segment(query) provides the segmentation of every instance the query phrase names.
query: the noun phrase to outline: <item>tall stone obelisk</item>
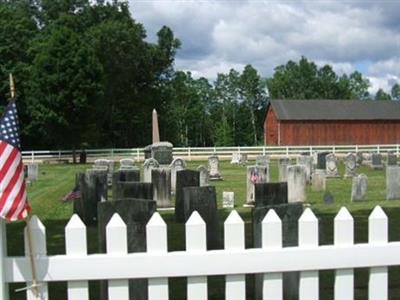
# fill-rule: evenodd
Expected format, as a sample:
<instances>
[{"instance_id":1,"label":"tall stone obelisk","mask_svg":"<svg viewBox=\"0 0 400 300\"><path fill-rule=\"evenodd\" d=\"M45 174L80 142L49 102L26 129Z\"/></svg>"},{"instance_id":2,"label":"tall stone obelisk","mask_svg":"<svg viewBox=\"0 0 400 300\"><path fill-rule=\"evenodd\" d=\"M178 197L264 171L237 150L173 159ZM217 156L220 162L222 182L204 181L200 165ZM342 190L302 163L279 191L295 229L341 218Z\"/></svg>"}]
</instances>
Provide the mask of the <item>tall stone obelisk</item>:
<instances>
[{"instance_id":1,"label":"tall stone obelisk","mask_svg":"<svg viewBox=\"0 0 400 300\"><path fill-rule=\"evenodd\" d=\"M158 117L157 112L154 108L152 114L152 144L160 142L159 130L158 121Z\"/></svg>"}]
</instances>

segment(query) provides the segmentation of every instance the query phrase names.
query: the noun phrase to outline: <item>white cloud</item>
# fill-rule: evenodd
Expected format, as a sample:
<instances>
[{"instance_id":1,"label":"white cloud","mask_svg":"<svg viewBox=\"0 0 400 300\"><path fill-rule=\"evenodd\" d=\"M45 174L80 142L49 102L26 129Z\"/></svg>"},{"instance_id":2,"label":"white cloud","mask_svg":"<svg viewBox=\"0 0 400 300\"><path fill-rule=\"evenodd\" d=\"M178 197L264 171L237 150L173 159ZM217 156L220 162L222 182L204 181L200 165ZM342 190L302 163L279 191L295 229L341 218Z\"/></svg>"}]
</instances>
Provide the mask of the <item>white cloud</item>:
<instances>
[{"instance_id":1,"label":"white cloud","mask_svg":"<svg viewBox=\"0 0 400 300\"><path fill-rule=\"evenodd\" d=\"M319 65L329 63L338 74L353 72L362 61L371 66L363 73L370 78L375 90L378 85L384 88L400 76L400 19L398 15L400 8L400 1L391 1L367 2L361 0L345 1L205 1L135 1L131 0L132 16L146 27L150 40L155 40L156 32L164 25L168 25L182 42L182 49L177 52L176 68L191 71L194 75L215 78L218 72L227 72L230 68L240 69L247 64L251 64L265 76L270 76L277 65L284 64L290 59L297 60L303 55Z\"/></svg>"}]
</instances>

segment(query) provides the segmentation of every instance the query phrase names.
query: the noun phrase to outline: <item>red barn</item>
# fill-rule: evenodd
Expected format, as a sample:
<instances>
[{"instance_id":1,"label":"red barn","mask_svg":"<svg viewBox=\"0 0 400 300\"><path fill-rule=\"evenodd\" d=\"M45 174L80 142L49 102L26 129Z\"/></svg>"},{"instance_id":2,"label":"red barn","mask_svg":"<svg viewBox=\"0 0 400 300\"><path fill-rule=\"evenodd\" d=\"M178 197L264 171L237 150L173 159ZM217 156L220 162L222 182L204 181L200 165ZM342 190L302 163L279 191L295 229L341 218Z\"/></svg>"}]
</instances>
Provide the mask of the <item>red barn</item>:
<instances>
[{"instance_id":1,"label":"red barn","mask_svg":"<svg viewBox=\"0 0 400 300\"><path fill-rule=\"evenodd\" d=\"M394 101L384 101L338 100L271 100L267 107L264 123L264 141L266 145L338 145L353 144L395 144L400 143L400 102Z\"/></svg>"}]
</instances>

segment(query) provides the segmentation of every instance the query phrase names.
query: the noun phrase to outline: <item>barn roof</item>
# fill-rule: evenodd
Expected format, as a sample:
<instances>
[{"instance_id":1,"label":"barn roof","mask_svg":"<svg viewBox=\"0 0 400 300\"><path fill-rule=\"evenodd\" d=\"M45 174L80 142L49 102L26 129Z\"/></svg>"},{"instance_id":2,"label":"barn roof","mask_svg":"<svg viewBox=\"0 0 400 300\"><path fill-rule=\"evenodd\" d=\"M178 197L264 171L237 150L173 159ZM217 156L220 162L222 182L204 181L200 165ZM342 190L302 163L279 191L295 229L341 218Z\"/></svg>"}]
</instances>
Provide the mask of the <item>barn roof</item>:
<instances>
[{"instance_id":1,"label":"barn roof","mask_svg":"<svg viewBox=\"0 0 400 300\"><path fill-rule=\"evenodd\" d=\"M270 100L270 104L275 112L277 119L282 120L400 120L400 102L396 101L354 100Z\"/></svg>"}]
</instances>

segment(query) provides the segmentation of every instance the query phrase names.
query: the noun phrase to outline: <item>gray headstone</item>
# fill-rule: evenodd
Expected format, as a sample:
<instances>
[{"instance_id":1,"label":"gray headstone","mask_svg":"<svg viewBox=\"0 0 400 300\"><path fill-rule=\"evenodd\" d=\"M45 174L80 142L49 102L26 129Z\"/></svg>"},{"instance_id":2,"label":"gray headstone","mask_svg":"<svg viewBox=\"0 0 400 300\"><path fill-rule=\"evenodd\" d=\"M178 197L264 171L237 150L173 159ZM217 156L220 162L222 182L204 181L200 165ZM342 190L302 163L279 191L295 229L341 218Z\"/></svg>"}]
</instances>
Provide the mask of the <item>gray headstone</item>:
<instances>
[{"instance_id":1,"label":"gray headstone","mask_svg":"<svg viewBox=\"0 0 400 300\"><path fill-rule=\"evenodd\" d=\"M352 153L348 153L345 157L344 161L345 165L345 173L344 177L352 177L356 175L357 157Z\"/></svg>"},{"instance_id":2,"label":"gray headstone","mask_svg":"<svg viewBox=\"0 0 400 300\"><path fill-rule=\"evenodd\" d=\"M373 153L371 156L371 168L376 170L383 169L382 156L382 155L377 153Z\"/></svg>"},{"instance_id":3,"label":"gray headstone","mask_svg":"<svg viewBox=\"0 0 400 300\"><path fill-rule=\"evenodd\" d=\"M332 153L331 153L325 156L326 163L326 177L339 177L338 168L337 164L338 164L336 156Z\"/></svg>"},{"instance_id":4,"label":"gray headstone","mask_svg":"<svg viewBox=\"0 0 400 300\"><path fill-rule=\"evenodd\" d=\"M371 166L372 164L372 154L370 153L362 153L362 158L363 156L362 163L363 165L367 166Z\"/></svg>"},{"instance_id":5,"label":"gray headstone","mask_svg":"<svg viewBox=\"0 0 400 300\"><path fill-rule=\"evenodd\" d=\"M134 182L130 182L116 181L113 185L113 200L121 200L129 198L153 200L153 183Z\"/></svg>"},{"instance_id":6,"label":"gray headstone","mask_svg":"<svg viewBox=\"0 0 400 300\"><path fill-rule=\"evenodd\" d=\"M255 207L262 207L271 205L288 204L288 188L286 182L280 182L276 183L255 183Z\"/></svg>"},{"instance_id":7,"label":"gray headstone","mask_svg":"<svg viewBox=\"0 0 400 300\"><path fill-rule=\"evenodd\" d=\"M153 197L153 198L157 203L157 207L162 208L171 207L171 172L169 168L156 168L152 170Z\"/></svg>"},{"instance_id":8,"label":"gray headstone","mask_svg":"<svg viewBox=\"0 0 400 300\"><path fill-rule=\"evenodd\" d=\"M222 180L222 177L220 173L219 166L219 160L218 156L214 155L208 157L208 162L209 176L209 180L213 181L218 180Z\"/></svg>"},{"instance_id":9,"label":"gray headstone","mask_svg":"<svg viewBox=\"0 0 400 300\"><path fill-rule=\"evenodd\" d=\"M397 157L395 153L389 152L388 151L387 158L387 165L393 166L397 165Z\"/></svg>"},{"instance_id":10,"label":"gray headstone","mask_svg":"<svg viewBox=\"0 0 400 300\"><path fill-rule=\"evenodd\" d=\"M183 188L188 187L198 187L200 183L200 174L198 171L190 170L182 170L177 172L176 190L175 201L175 218L178 223L182 223L185 222L184 209L184 201Z\"/></svg>"},{"instance_id":11,"label":"gray headstone","mask_svg":"<svg viewBox=\"0 0 400 300\"><path fill-rule=\"evenodd\" d=\"M268 167L269 165L269 157L266 155L260 155L256 157L256 165L259 166L264 166Z\"/></svg>"},{"instance_id":12,"label":"gray headstone","mask_svg":"<svg viewBox=\"0 0 400 300\"><path fill-rule=\"evenodd\" d=\"M326 168L326 156L331 153L327 152L318 152L317 155L317 169L321 169L325 170Z\"/></svg>"},{"instance_id":13,"label":"gray headstone","mask_svg":"<svg viewBox=\"0 0 400 300\"><path fill-rule=\"evenodd\" d=\"M112 182L112 191L113 199L115 199L116 191L115 191L118 182L136 182L140 181L140 170L136 169L128 169L124 170L120 170L113 173Z\"/></svg>"},{"instance_id":14,"label":"gray headstone","mask_svg":"<svg viewBox=\"0 0 400 300\"><path fill-rule=\"evenodd\" d=\"M209 184L209 174L208 170L205 166L201 165L197 168L197 170L200 174L200 186L208 186Z\"/></svg>"},{"instance_id":15,"label":"gray headstone","mask_svg":"<svg viewBox=\"0 0 400 300\"><path fill-rule=\"evenodd\" d=\"M173 193L175 193L176 187L176 172L182 170L186 169L186 162L181 158L175 158L170 165L171 173L171 189Z\"/></svg>"},{"instance_id":16,"label":"gray headstone","mask_svg":"<svg viewBox=\"0 0 400 300\"><path fill-rule=\"evenodd\" d=\"M252 212L253 228L253 242L255 248L261 248L262 244L262 222L265 216L270 209L274 209L282 221L282 231L283 237L282 241L283 247L293 247L298 245L298 220L303 212L303 207L302 203L293 203L291 204L286 204L261 207L255 207ZM284 299L290 299L288 300L298 299L299 281L299 273L297 272L283 273L283 287ZM262 292L263 274L255 274L255 300L262 300Z\"/></svg>"},{"instance_id":17,"label":"gray headstone","mask_svg":"<svg viewBox=\"0 0 400 300\"><path fill-rule=\"evenodd\" d=\"M351 200L352 202L357 201L362 201L366 199L367 188L368 186L368 177L364 174L359 174L358 176L354 176L352 180L352 187Z\"/></svg>"},{"instance_id":18,"label":"gray headstone","mask_svg":"<svg viewBox=\"0 0 400 300\"><path fill-rule=\"evenodd\" d=\"M135 165L134 159L125 158L120 160L120 170L127 170L136 169L137 167Z\"/></svg>"},{"instance_id":19,"label":"gray headstone","mask_svg":"<svg viewBox=\"0 0 400 300\"><path fill-rule=\"evenodd\" d=\"M357 167L362 165L363 163L363 152L356 152L356 165Z\"/></svg>"},{"instance_id":20,"label":"gray headstone","mask_svg":"<svg viewBox=\"0 0 400 300\"><path fill-rule=\"evenodd\" d=\"M152 158L148 158L150 159L146 159L143 166L143 181L146 182L151 183L152 181L152 170L159 167L159 163L154 159Z\"/></svg>"},{"instance_id":21,"label":"gray headstone","mask_svg":"<svg viewBox=\"0 0 400 300\"><path fill-rule=\"evenodd\" d=\"M238 152L233 152L232 155L231 164L239 164L240 162L240 153Z\"/></svg>"},{"instance_id":22,"label":"gray headstone","mask_svg":"<svg viewBox=\"0 0 400 300\"><path fill-rule=\"evenodd\" d=\"M29 163L25 166L27 166L27 180L29 180L31 182L38 180L39 172L39 167L38 163Z\"/></svg>"},{"instance_id":23,"label":"gray headstone","mask_svg":"<svg viewBox=\"0 0 400 300\"><path fill-rule=\"evenodd\" d=\"M302 165L305 167L306 175L306 181L309 183L311 180L311 176L313 169L312 157L307 155L302 155L298 157L297 158L297 165Z\"/></svg>"},{"instance_id":24,"label":"gray headstone","mask_svg":"<svg viewBox=\"0 0 400 300\"><path fill-rule=\"evenodd\" d=\"M143 152L144 150L144 157L146 161L148 159L151 158L151 151L152 145L146 145L148 146L144 147Z\"/></svg>"},{"instance_id":25,"label":"gray headstone","mask_svg":"<svg viewBox=\"0 0 400 300\"><path fill-rule=\"evenodd\" d=\"M198 212L206 224L207 232L207 249L218 249L222 248L222 240L220 236L219 229L217 209L216 195L216 191L214 186L208 186L204 187L187 187L183 188L184 200L184 211L185 223L194 211Z\"/></svg>"},{"instance_id":26,"label":"gray headstone","mask_svg":"<svg viewBox=\"0 0 400 300\"><path fill-rule=\"evenodd\" d=\"M320 169L316 169L312 175L311 187L312 191L321 192L321 191L325 191L326 187L326 175L325 170Z\"/></svg>"},{"instance_id":27,"label":"gray headstone","mask_svg":"<svg viewBox=\"0 0 400 300\"><path fill-rule=\"evenodd\" d=\"M391 200L400 199L400 166L387 166L386 171L386 198L387 200Z\"/></svg>"},{"instance_id":28,"label":"gray headstone","mask_svg":"<svg viewBox=\"0 0 400 300\"><path fill-rule=\"evenodd\" d=\"M107 170L107 181L108 185L112 185L112 178L114 170L114 162L113 160L103 159L97 159L94 161L94 165L92 167L93 170L102 171Z\"/></svg>"},{"instance_id":29,"label":"gray headstone","mask_svg":"<svg viewBox=\"0 0 400 300\"><path fill-rule=\"evenodd\" d=\"M278 168L279 178L279 182L286 182L287 180L287 168L290 164L290 159L288 158L282 158L278 160Z\"/></svg>"},{"instance_id":30,"label":"gray headstone","mask_svg":"<svg viewBox=\"0 0 400 300\"><path fill-rule=\"evenodd\" d=\"M234 208L234 192L229 192L223 191L222 197L223 201L223 208Z\"/></svg>"},{"instance_id":31,"label":"gray headstone","mask_svg":"<svg viewBox=\"0 0 400 300\"><path fill-rule=\"evenodd\" d=\"M151 150L152 156L155 160L157 160L160 165L168 165L172 162L173 158L173 146L171 143L167 142L158 142L160 143L156 143L152 144Z\"/></svg>"},{"instance_id":32,"label":"gray headstone","mask_svg":"<svg viewBox=\"0 0 400 300\"><path fill-rule=\"evenodd\" d=\"M330 204L334 203L334 198L332 194L328 191L326 191L323 196L323 200L325 204Z\"/></svg>"},{"instance_id":33,"label":"gray headstone","mask_svg":"<svg viewBox=\"0 0 400 300\"><path fill-rule=\"evenodd\" d=\"M247 169L247 184L246 203L249 204L254 204L255 200L255 190L254 185L257 183L265 183L269 182L269 170L267 166L248 166Z\"/></svg>"},{"instance_id":34,"label":"gray headstone","mask_svg":"<svg viewBox=\"0 0 400 300\"><path fill-rule=\"evenodd\" d=\"M306 199L306 171L304 166L298 165L287 166L287 172L288 172L287 176L288 190L288 203L300 202L304 202Z\"/></svg>"},{"instance_id":35,"label":"gray headstone","mask_svg":"<svg viewBox=\"0 0 400 300\"><path fill-rule=\"evenodd\" d=\"M106 226L110 220L114 213L118 213L126 225L127 229L128 253L141 252L146 252L146 225L155 211L156 211L156 202L152 200L134 199L125 199L127 200L109 201L98 203L98 211L99 215L98 228L99 250L100 253L106 253ZM148 300L147 289L147 279L136 279L134 280L129 280L129 300ZM101 300L108 300L107 281L101 281L100 292Z\"/></svg>"},{"instance_id":36,"label":"gray headstone","mask_svg":"<svg viewBox=\"0 0 400 300\"><path fill-rule=\"evenodd\" d=\"M87 170L86 173L78 173L76 176L76 181L79 186L81 193L81 197L73 202L73 206L74 213L78 214L82 221L87 225L95 224L97 220L97 206L98 202L107 200L107 192L108 188L107 183L107 171L103 171Z\"/></svg>"}]
</instances>

